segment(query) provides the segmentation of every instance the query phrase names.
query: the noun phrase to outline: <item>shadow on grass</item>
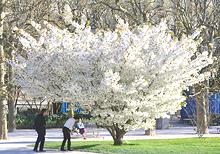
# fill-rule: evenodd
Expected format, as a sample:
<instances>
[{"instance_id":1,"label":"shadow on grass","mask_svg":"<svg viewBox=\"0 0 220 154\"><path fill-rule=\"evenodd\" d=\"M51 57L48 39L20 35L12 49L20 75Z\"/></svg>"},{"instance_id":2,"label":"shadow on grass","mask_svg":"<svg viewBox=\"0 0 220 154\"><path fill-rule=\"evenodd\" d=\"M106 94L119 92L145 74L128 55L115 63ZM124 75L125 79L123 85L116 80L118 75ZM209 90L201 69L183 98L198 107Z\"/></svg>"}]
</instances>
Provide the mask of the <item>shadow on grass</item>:
<instances>
[{"instance_id":1,"label":"shadow on grass","mask_svg":"<svg viewBox=\"0 0 220 154\"><path fill-rule=\"evenodd\" d=\"M72 143L72 148L74 148L76 150L85 150L98 146L102 144L96 144L84 145L76 146L73 144ZM60 145L62 144L54 146L53 145L52 149L60 149ZM51 146L46 145L46 148L51 148Z\"/></svg>"},{"instance_id":2,"label":"shadow on grass","mask_svg":"<svg viewBox=\"0 0 220 154\"><path fill-rule=\"evenodd\" d=\"M130 143L126 143L121 146L136 146L141 144L134 144ZM114 146L113 143L112 145Z\"/></svg>"},{"instance_id":3,"label":"shadow on grass","mask_svg":"<svg viewBox=\"0 0 220 154\"><path fill-rule=\"evenodd\" d=\"M74 146L74 149L81 150L85 150L101 145L99 144L92 144L90 145L84 145L78 146Z\"/></svg>"}]
</instances>

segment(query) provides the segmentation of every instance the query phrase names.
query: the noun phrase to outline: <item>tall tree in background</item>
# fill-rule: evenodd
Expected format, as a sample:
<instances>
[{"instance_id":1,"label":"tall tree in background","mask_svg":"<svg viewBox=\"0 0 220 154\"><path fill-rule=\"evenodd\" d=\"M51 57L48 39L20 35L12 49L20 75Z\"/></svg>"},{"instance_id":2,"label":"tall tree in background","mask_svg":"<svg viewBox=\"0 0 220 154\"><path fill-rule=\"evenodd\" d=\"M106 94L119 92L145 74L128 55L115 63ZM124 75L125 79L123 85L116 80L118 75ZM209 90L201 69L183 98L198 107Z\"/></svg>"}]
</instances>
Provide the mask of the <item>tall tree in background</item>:
<instances>
[{"instance_id":1,"label":"tall tree in background","mask_svg":"<svg viewBox=\"0 0 220 154\"><path fill-rule=\"evenodd\" d=\"M4 49L4 44L3 29L5 13L4 10L5 5L5 1L4 0L0 0L0 139L6 139L7 137L7 127L6 110L7 99L6 90L6 61Z\"/></svg>"},{"instance_id":2,"label":"tall tree in background","mask_svg":"<svg viewBox=\"0 0 220 154\"><path fill-rule=\"evenodd\" d=\"M169 11L169 16L171 28L178 37L180 38L183 34L188 35L192 34L196 28L201 27L205 27L201 33L201 38L203 39L197 51L201 52L208 51L210 55L215 55L216 59L213 66L205 69L213 69L219 72L219 68L218 68L220 53L219 47L220 37L220 0L175 0L171 0L167 6ZM202 134L208 133L208 118L209 120L208 98L209 92L214 92L219 91L219 79L218 74L214 78L210 80L208 79L201 84L198 84L194 86L196 98L197 98L197 133Z\"/></svg>"},{"instance_id":3,"label":"tall tree in background","mask_svg":"<svg viewBox=\"0 0 220 154\"><path fill-rule=\"evenodd\" d=\"M34 35L36 34L35 32L29 23L30 20L34 19L39 22L43 20L49 20L54 23L58 23L59 22L55 21L56 17L56 12L57 8L56 5L58 5L58 1L53 1L47 0L43 1L39 0L38 1L34 0L8 0L6 4L5 5L5 9L7 12L7 14L5 18L4 27L4 45L5 57L9 60L13 61L13 54L11 53L15 52L20 55L25 57L26 56L26 52L22 49L20 44L14 36L13 29L16 26L21 27ZM16 127L16 108L17 98L19 97L20 89L20 88L14 85L13 80L13 73L14 71L11 65L7 65L6 74L7 72L7 89L6 89L8 109L8 131L11 132L15 131ZM65 1L59 1L59 3L63 2Z\"/></svg>"}]
</instances>

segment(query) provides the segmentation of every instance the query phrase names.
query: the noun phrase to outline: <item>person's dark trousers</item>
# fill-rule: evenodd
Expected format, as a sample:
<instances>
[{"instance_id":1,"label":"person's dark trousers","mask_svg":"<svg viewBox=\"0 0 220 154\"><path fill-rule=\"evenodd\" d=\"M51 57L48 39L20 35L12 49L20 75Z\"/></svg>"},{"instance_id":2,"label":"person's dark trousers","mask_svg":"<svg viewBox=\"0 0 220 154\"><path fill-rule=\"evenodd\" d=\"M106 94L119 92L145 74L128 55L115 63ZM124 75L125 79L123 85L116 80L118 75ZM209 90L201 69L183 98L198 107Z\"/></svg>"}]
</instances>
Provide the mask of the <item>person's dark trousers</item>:
<instances>
[{"instance_id":1,"label":"person's dark trousers","mask_svg":"<svg viewBox=\"0 0 220 154\"><path fill-rule=\"evenodd\" d=\"M38 135L38 137L35 144L34 150L37 151L38 150L38 146L40 142L40 146L39 151L43 151L44 147L45 137L45 131L37 131Z\"/></svg>"},{"instance_id":2,"label":"person's dark trousers","mask_svg":"<svg viewBox=\"0 0 220 154\"><path fill-rule=\"evenodd\" d=\"M67 140L68 142L67 146L68 150L71 150L71 141L70 132L71 132L67 127L63 127L62 132L63 130L63 135L64 139L61 146L61 150L65 150L64 149L66 142Z\"/></svg>"}]
</instances>

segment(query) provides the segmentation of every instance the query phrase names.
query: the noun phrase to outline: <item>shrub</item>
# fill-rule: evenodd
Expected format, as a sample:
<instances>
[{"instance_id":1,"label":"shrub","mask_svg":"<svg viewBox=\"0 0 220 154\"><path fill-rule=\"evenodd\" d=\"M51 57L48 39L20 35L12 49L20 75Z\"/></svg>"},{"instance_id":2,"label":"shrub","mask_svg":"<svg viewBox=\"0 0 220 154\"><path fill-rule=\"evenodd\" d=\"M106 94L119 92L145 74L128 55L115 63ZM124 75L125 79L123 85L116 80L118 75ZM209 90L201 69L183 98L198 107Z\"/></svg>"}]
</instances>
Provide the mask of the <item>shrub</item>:
<instances>
[{"instance_id":1,"label":"shrub","mask_svg":"<svg viewBox=\"0 0 220 154\"><path fill-rule=\"evenodd\" d=\"M20 129L31 129L33 128L34 120L36 116L36 114L30 114L20 113L16 115L16 120L17 128ZM50 116L46 117L46 124L47 128L59 128L63 127L63 125L68 118L68 115L65 113L61 113L57 114L49 115Z\"/></svg>"}]
</instances>

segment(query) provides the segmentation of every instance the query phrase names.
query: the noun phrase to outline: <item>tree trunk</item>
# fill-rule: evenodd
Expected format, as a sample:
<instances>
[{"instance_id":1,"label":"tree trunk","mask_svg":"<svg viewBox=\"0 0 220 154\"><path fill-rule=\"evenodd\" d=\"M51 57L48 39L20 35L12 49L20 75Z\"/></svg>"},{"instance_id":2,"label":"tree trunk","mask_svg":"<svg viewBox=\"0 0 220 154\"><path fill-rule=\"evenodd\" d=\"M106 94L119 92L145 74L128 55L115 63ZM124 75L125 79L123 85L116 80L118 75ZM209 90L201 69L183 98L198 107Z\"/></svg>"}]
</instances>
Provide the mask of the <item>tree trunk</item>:
<instances>
[{"instance_id":1,"label":"tree trunk","mask_svg":"<svg viewBox=\"0 0 220 154\"><path fill-rule=\"evenodd\" d=\"M156 134L155 128L151 128L153 129L149 129L145 130L145 135L151 136L155 136Z\"/></svg>"},{"instance_id":2,"label":"tree trunk","mask_svg":"<svg viewBox=\"0 0 220 154\"><path fill-rule=\"evenodd\" d=\"M73 107L70 103L69 105L69 106L68 110L69 108L68 115L71 117L75 116L74 115Z\"/></svg>"},{"instance_id":3,"label":"tree trunk","mask_svg":"<svg viewBox=\"0 0 220 154\"><path fill-rule=\"evenodd\" d=\"M6 106L7 102L6 95L6 83L5 85L6 73L5 56L5 54L3 48L3 30L4 12L4 5L5 1L4 0L0 0L0 139L7 139L7 127L6 110Z\"/></svg>"},{"instance_id":4,"label":"tree trunk","mask_svg":"<svg viewBox=\"0 0 220 154\"><path fill-rule=\"evenodd\" d=\"M124 134L125 136L126 132L124 129L120 129L117 124L113 124L115 125L111 127L107 127L107 129L111 135L114 141L114 145L117 146L121 146L123 143L123 139L122 141Z\"/></svg>"},{"instance_id":5,"label":"tree trunk","mask_svg":"<svg viewBox=\"0 0 220 154\"><path fill-rule=\"evenodd\" d=\"M207 79L206 82L206 86L207 88L205 92L206 94L204 99L206 99L203 101L206 101L206 108L207 122L208 128L210 123L210 118L209 105L209 90L210 84L209 83L209 79Z\"/></svg>"},{"instance_id":6,"label":"tree trunk","mask_svg":"<svg viewBox=\"0 0 220 154\"><path fill-rule=\"evenodd\" d=\"M16 129L16 107L15 100L16 102L16 97L18 97L17 94L15 87L12 82L13 76L13 70L11 65L8 65L8 72L7 70L8 74L7 88L8 96L8 102L7 100L8 106L8 131L10 132L14 132ZM9 50L9 52L7 52L11 54L7 54L10 56L10 60L14 60L13 57L13 56Z\"/></svg>"},{"instance_id":7,"label":"tree trunk","mask_svg":"<svg viewBox=\"0 0 220 154\"><path fill-rule=\"evenodd\" d=\"M207 101L206 97L207 97L204 92L205 91L202 91L202 87L198 85L196 87L196 93L199 92L201 91L201 92L202 93L199 93L196 97L196 107L197 111L196 109L197 115L197 131L198 135L208 134L209 133L208 126L207 107L206 103Z\"/></svg>"},{"instance_id":8,"label":"tree trunk","mask_svg":"<svg viewBox=\"0 0 220 154\"><path fill-rule=\"evenodd\" d=\"M8 101L8 131L10 132L14 132L16 129L16 115L15 102L13 101L14 100L9 98Z\"/></svg>"},{"instance_id":9,"label":"tree trunk","mask_svg":"<svg viewBox=\"0 0 220 154\"><path fill-rule=\"evenodd\" d=\"M0 140L3 139L7 139L7 126L6 111L5 113L6 109L6 100L1 94L0 101Z\"/></svg>"},{"instance_id":10,"label":"tree trunk","mask_svg":"<svg viewBox=\"0 0 220 154\"><path fill-rule=\"evenodd\" d=\"M122 137L116 137L114 140L114 145L119 146L121 146L123 144Z\"/></svg>"},{"instance_id":11,"label":"tree trunk","mask_svg":"<svg viewBox=\"0 0 220 154\"><path fill-rule=\"evenodd\" d=\"M16 105L19 95L19 93L20 89L15 86L13 82L14 72L14 70L12 66L13 65L7 64L7 80L5 81L7 86L7 95L8 113L8 127L9 132L14 132L16 129ZM6 35L8 32L6 28L4 31L7 38L4 39L8 40L4 43L4 50L6 54L6 57L10 60L14 62L16 61L16 59L15 55L12 54L14 49L14 42L15 42L13 37L9 35ZM11 43L8 43L9 42Z\"/></svg>"}]
</instances>

